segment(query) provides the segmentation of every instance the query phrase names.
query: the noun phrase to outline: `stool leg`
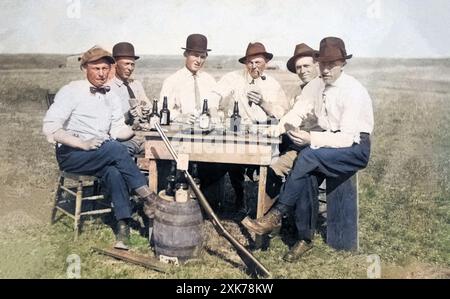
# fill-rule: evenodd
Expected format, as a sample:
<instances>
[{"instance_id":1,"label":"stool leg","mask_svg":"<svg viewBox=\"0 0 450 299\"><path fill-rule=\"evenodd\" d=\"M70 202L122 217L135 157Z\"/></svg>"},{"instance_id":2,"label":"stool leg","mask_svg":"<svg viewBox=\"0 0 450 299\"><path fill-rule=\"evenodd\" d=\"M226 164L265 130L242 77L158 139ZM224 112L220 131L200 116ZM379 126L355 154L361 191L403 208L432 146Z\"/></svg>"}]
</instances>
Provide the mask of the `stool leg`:
<instances>
[{"instance_id":1,"label":"stool leg","mask_svg":"<svg viewBox=\"0 0 450 299\"><path fill-rule=\"evenodd\" d=\"M52 207L51 217L50 222L51 225L53 225L55 221L56 211L57 213L57 208L56 208L60 200L60 199L62 192L61 186L65 185L64 184L64 177L61 175L60 175L58 184L54 199Z\"/></svg>"},{"instance_id":2,"label":"stool leg","mask_svg":"<svg viewBox=\"0 0 450 299\"><path fill-rule=\"evenodd\" d=\"M354 175L343 182L339 180L331 179L327 179L327 241L328 245L337 250L358 250L358 200L357 175Z\"/></svg>"},{"instance_id":3,"label":"stool leg","mask_svg":"<svg viewBox=\"0 0 450 299\"><path fill-rule=\"evenodd\" d=\"M74 229L75 231L75 241L77 241L79 233L80 227L80 216L82 203L83 191L83 186L82 181L79 181L78 184L76 196L75 211Z\"/></svg>"}]
</instances>

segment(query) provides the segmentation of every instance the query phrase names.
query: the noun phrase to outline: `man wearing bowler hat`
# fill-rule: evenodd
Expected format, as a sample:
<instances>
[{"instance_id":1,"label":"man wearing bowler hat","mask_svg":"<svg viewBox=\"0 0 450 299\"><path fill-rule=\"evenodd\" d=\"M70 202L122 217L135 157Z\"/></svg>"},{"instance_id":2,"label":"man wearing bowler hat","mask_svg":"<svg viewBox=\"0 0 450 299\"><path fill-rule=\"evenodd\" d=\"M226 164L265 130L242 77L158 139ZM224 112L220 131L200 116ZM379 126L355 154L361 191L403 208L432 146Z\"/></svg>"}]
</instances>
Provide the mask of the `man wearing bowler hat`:
<instances>
[{"instance_id":1,"label":"man wearing bowler hat","mask_svg":"<svg viewBox=\"0 0 450 299\"><path fill-rule=\"evenodd\" d=\"M86 74L86 79L71 82L60 89L56 95L54 102L47 112L43 121L43 131L49 142L56 144L56 157L61 170L82 175L92 175L100 178L103 188L107 192L113 203L115 217L117 221L117 242L115 247L126 250L129 239L129 223L131 216L131 207L129 190L134 192L148 203L149 208L154 210L156 195L151 193L148 187L146 178L140 171L128 153L126 147L116 140L121 139L128 139L134 134L130 127L125 124L121 106L121 100L115 93L111 92L109 86L105 85L114 60L110 53L99 47L94 47L85 52L80 59L82 68Z\"/></svg>"},{"instance_id":2,"label":"man wearing bowler hat","mask_svg":"<svg viewBox=\"0 0 450 299\"><path fill-rule=\"evenodd\" d=\"M271 136L276 136L287 131L294 143L300 146L306 146L301 150L292 170L283 186L277 203L266 215L258 219L243 223L247 229L262 234L268 233L278 226L284 213L294 210L299 239L284 257L285 261L292 262L298 260L302 255L313 247L313 238L315 234L318 210L318 187L323 179L332 180L334 189L344 187L349 183L348 179L361 169L367 166L370 154L370 135L373 130L374 123L372 101L366 89L354 78L346 74L344 70L346 63L352 56L347 54L344 42L338 37L326 37L321 42L318 56L321 78L313 79L303 90L300 101L296 103L292 110L281 119L280 124L266 132ZM339 215L345 215L346 221L341 228L349 241L348 247L339 249L355 249L357 240L357 213L356 198L351 197L341 202L341 206L334 208ZM299 126L311 110L318 119L318 123L324 131L308 132L300 129ZM330 220L332 215L327 215ZM335 204L331 202L327 205Z\"/></svg>"},{"instance_id":3,"label":"man wearing bowler hat","mask_svg":"<svg viewBox=\"0 0 450 299\"><path fill-rule=\"evenodd\" d=\"M211 112L215 117L217 110L219 97L212 92L216 88L216 80L209 74L202 70L208 56L208 52L212 50L207 48L207 37L201 34L192 34L187 37L186 46L181 48L185 51L183 54L185 58L184 67L179 70L164 80L160 94L161 103L165 96L167 97L169 109L171 113L171 119L176 121L193 124L197 119L201 112L204 99L208 99L208 106Z\"/></svg>"},{"instance_id":4,"label":"man wearing bowler hat","mask_svg":"<svg viewBox=\"0 0 450 299\"><path fill-rule=\"evenodd\" d=\"M216 80L209 74L202 70L211 49L208 49L208 41L206 36L195 33L188 36L186 42L186 46L181 48L184 50L184 66L179 70L164 80L160 95L161 102L165 96L167 96L171 119L179 123L192 124L196 123L201 112L204 99L208 99L208 106L212 119L216 119L219 100L219 96L213 91L217 89ZM209 188L213 186L221 177L220 173L222 168L221 164L211 163L197 163L198 167L198 174L201 181L201 190L208 193ZM214 209L218 208L218 199L209 198Z\"/></svg>"},{"instance_id":5,"label":"man wearing bowler hat","mask_svg":"<svg viewBox=\"0 0 450 299\"><path fill-rule=\"evenodd\" d=\"M136 56L134 47L131 43L125 42L121 42L113 46L112 54L116 62L115 75L110 81L111 90L119 96L121 100L121 109L125 118L125 123L135 128L141 123L145 122L150 110L151 104L145 93L145 91L141 82L132 78L131 77L135 69L135 61L139 59L139 56ZM140 154L144 152L144 140L135 136L128 140L122 142L126 145L131 155Z\"/></svg>"}]
</instances>

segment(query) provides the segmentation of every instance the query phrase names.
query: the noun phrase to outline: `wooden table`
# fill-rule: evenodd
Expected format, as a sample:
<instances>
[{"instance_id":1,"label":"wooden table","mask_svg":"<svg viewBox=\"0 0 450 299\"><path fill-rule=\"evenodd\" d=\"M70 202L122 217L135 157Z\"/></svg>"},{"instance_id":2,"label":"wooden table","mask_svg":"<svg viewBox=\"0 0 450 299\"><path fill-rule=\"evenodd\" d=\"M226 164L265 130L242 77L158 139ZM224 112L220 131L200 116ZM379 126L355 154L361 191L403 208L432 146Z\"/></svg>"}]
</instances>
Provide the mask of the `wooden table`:
<instances>
[{"instance_id":1,"label":"wooden table","mask_svg":"<svg viewBox=\"0 0 450 299\"><path fill-rule=\"evenodd\" d=\"M267 208L273 204L270 199L266 199L265 193L265 189L267 177L267 167L271 164L273 150L280 142L280 138L269 138L263 137L260 133L266 126L257 125L245 126L243 132L236 133L219 128L205 131L198 128L192 128L187 125L173 124L163 128L176 151L180 154L189 154L189 161L216 163L226 163L250 165L257 165L260 169L257 206L257 218L262 217ZM149 186L152 192L157 192L158 181L158 177L156 165L156 160L173 160L173 159L156 130L148 132L139 131L135 134L144 136L145 140L145 157L149 162Z\"/></svg>"}]
</instances>

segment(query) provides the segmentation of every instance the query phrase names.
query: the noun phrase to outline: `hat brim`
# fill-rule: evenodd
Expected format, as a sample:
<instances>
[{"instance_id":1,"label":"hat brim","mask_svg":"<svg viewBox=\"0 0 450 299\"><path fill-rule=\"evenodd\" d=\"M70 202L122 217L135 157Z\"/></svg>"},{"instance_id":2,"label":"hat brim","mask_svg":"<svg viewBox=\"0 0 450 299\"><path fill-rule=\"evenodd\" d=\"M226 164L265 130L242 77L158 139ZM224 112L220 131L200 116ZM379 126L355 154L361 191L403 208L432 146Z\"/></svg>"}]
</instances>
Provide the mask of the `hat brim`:
<instances>
[{"instance_id":1,"label":"hat brim","mask_svg":"<svg viewBox=\"0 0 450 299\"><path fill-rule=\"evenodd\" d=\"M191 51L195 52L204 53L211 51L211 49L201 49L185 48L180 48L187 51Z\"/></svg>"},{"instance_id":2,"label":"hat brim","mask_svg":"<svg viewBox=\"0 0 450 299\"><path fill-rule=\"evenodd\" d=\"M136 59L134 60L138 60L140 57L140 56L120 55L114 55L115 56L113 56L115 60L116 58L116 60L121 57L130 57Z\"/></svg>"},{"instance_id":3,"label":"hat brim","mask_svg":"<svg viewBox=\"0 0 450 299\"><path fill-rule=\"evenodd\" d=\"M321 56L316 57L317 61L322 62L332 62L340 60L347 60L352 58L354 56L351 54L344 57L330 56L319 57Z\"/></svg>"},{"instance_id":4,"label":"hat brim","mask_svg":"<svg viewBox=\"0 0 450 299\"><path fill-rule=\"evenodd\" d=\"M102 59L105 59L112 64L114 64L116 63L115 59L111 56L99 56L101 57L91 59L88 61L83 62L80 66L80 69L82 69L86 64L91 63L98 61ZM78 59L81 61L81 58Z\"/></svg>"},{"instance_id":5,"label":"hat brim","mask_svg":"<svg viewBox=\"0 0 450 299\"><path fill-rule=\"evenodd\" d=\"M243 64L246 64L246 60L250 57L252 57L260 55L266 56L264 57L269 61L273 58L273 54L271 53L266 52L262 52L260 53L255 53L248 56L245 56L239 59L238 61Z\"/></svg>"},{"instance_id":6,"label":"hat brim","mask_svg":"<svg viewBox=\"0 0 450 299\"><path fill-rule=\"evenodd\" d=\"M316 59L318 54L318 51L311 51L313 52L308 52L302 53L295 55L288 60L286 65L288 70L293 73L296 73L296 69L295 64L297 60L298 59L304 57L311 57L314 59Z\"/></svg>"}]
</instances>

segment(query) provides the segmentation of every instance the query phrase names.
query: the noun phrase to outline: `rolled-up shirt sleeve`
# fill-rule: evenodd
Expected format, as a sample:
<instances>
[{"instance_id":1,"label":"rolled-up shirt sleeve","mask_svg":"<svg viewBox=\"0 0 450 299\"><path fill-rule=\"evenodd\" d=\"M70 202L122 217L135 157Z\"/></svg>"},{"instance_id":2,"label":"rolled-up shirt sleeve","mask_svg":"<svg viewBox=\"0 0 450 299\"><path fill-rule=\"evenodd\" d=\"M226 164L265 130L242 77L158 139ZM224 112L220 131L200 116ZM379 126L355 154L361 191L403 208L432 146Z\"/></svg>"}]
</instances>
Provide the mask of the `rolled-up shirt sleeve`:
<instances>
[{"instance_id":1,"label":"rolled-up shirt sleeve","mask_svg":"<svg viewBox=\"0 0 450 299\"><path fill-rule=\"evenodd\" d=\"M63 128L65 123L70 117L76 105L75 99L72 98L69 91L69 87L65 86L55 95L54 103L50 107L45 116L43 122L43 132L50 143L55 143L53 135L58 130Z\"/></svg>"}]
</instances>

